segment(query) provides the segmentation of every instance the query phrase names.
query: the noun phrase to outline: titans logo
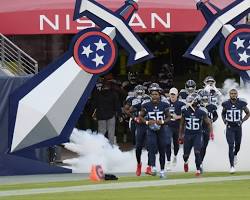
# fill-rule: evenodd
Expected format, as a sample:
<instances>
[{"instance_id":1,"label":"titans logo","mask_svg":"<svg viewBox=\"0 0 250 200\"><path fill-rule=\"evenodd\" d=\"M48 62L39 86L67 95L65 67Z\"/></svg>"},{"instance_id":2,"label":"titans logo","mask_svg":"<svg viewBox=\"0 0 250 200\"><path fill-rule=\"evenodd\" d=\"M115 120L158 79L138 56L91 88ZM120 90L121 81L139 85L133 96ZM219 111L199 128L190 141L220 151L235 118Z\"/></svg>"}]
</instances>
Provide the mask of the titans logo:
<instances>
[{"instance_id":1,"label":"titans logo","mask_svg":"<svg viewBox=\"0 0 250 200\"><path fill-rule=\"evenodd\" d=\"M97 24L98 28L86 29L75 35L67 52L55 62L51 64L28 81L11 96L10 108L9 141L9 149L8 154L15 156L21 155L25 157L25 152L34 150L34 149L68 142L69 138L83 108L99 76L100 75L109 71L115 63L118 54L116 46L118 42L128 53L128 65L132 65L139 62L152 58L152 54L149 51L128 25L128 22L132 15L138 8L136 1L131 0L127 0L117 11L113 12L93 0L76 0L74 18L74 20L86 16ZM34 167L39 173L39 167Z\"/></svg>"},{"instance_id":2,"label":"titans logo","mask_svg":"<svg viewBox=\"0 0 250 200\"><path fill-rule=\"evenodd\" d=\"M86 34L82 35L76 42L74 48L74 56L75 60L80 67L87 72L94 74L98 74L107 71L113 64L115 60L116 55L115 46L113 42L110 37L109 37L105 34L101 32L93 31L91 31Z\"/></svg>"},{"instance_id":3,"label":"titans logo","mask_svg":"<svg viewBox=\"0 0 250 200\"><path fill-rule=\"evenodd\" d=\"M191 45L184 55L184 56L207 64L211 64L209 52L216 44L220 42L220 54L223 61L225 65L237 71L240 75L244 82L250 82L250 42L249 44L250 36L250 26L246 24L242 25L239 25L240 20L246 16L250 11L250 0L237 0L225 8L221 10L213 4L208 1L205 4L202 0L197 2L197 7L202 13L207 22L206 26Z\"/></svg>"}]
</instances>

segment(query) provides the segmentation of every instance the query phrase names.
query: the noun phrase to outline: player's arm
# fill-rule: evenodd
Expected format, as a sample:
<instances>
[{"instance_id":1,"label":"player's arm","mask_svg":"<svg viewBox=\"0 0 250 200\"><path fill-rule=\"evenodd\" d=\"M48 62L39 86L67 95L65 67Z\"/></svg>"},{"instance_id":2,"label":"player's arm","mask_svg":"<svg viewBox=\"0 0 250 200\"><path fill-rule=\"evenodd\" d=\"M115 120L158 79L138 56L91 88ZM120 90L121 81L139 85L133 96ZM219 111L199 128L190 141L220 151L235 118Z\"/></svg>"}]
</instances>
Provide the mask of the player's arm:
<instances>
[{"instance_id":1,"label":"player's arm","mask_svg":"<svg viewBox=\"0 0 250 200\"><path fill-rule=\"evenodd\" d=\"M183 143L184 131L184 129L185 121L183 116L181 116L179 128L179 143Z\"/></svg>"},{"instance_id":2,"label":"player's arm","mask_svg":"<svg viewBox=\"0 0 250 200\"><path fill-rule=\"evenodd\" d=\"M222 119L225 125L226 123L227 125L226 116L226 110L223 106L222 114L221 112Z\"/></svg>"},{"instance_id":3,"label":"player's arm","mask_svg":"<svg viewBox=\"0 0 250 200\"><path fill-rule=\"evenodd\" d=\"M170 117L175 118L173 119L177 120L181 119L182 115L183 114L175 114ZM182 102L181 107L181 108L186 105L186 104Z\"/></svg>"},{"instance_id":4,"label":"player's arm","mask_svg":"<svg viewBox=\"0 0 250 200\"><path fill-rule=\"evenodd\" d=\"M245 113L246 114L242 120L242 123L247 120L250 116L250 112L247 106L243 108L243 109Z\"/></svg>"},{"instance_id":5,"label":"player's arm","mask_svg":"<svg viewBox=\"0 0 250 200\"><path fill-rule=\"evenodd\" d=\"M171 119L171 115L169 111L169 110L168 108L165 112L165 115L164 124L168 123Z\"/></svg>"},{"instance_id":6,"label":"player's arm","mask_svg":"<svg viewBox=\"0 0 250 200\"><path fill-rule=\"evenodd\" d=\"M156 123L156 121L154 120L146 120L145 117L147 113L147 112L146 108L142 107L141 111L139 113L139 118L140 122L142 122L144 124L148 125L152 125Z\"/></svg>"},{"instance_id":7,"label":"player's arm","mask_svg":"<svg viewBox=\"0 0 250 200\"><path fill-rule=\"evenodd\" d=\"M214 136L213 129L211 121L207 115L205 115L204 120L205 123L209 129L209 135L211 140L214 140Z\"/></svg>"},{"instance_id":8,"label":"player's arm","mask_svg":"<svg viewBox=\"0 0 250 200\"><path fill-rule=\"evenodd\" d=\"M146 109L143 107L142 107L141 111L139 113L139 119L141 123L142 121L142 123L147 125L151 125L155 123L155 121L151 120L146 120L145 117L147 113Z\"/></svg>"},{"instance_id":9,"label":"player's arm","mask_svg":"<svg viewBox=\"0 0 250 200\"><path fill-rule=\"evenodd\" d=\"M216 110L214 110L212 114L213 116L213 122L215 122L218 118L218 114Z\"/></svg>"},{"instance_id":10,"label":"player's arm","mask_svg":"<svg viewBox=\"0 0 250 200\"><path fill-rule=\"evenodd\" d=\"M167 123L171 120L171 116L168 109L166 109L164 113L165 117L165 119L159 120L158 120L155 122L159 125L163 125Z\"/></svg>"},{"instance_id":11,"label":"player's arm","mask_svg":"<svg viewBox=\"0 0 250 200\"><path fill-rule=\"evenodd\" d=\"M143 107L142 107L140 112L139 113L139 118L142 123L146 124L146 120L145 117L146 113L146 109Z\"/></svg>"}]
</instances>

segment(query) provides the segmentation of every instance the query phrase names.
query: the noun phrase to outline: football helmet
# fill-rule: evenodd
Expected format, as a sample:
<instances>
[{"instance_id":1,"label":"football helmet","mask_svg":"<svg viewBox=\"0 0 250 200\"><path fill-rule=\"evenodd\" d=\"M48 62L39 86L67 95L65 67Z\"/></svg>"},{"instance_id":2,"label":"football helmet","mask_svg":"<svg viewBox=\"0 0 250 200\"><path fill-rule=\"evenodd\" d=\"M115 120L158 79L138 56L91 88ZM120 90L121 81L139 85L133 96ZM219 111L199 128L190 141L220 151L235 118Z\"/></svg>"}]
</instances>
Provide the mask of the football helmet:
<instances>
[{"instance_id":1,"label":"football helmet","mask_svg":"<svg viewBox=\"0 0 250 200\"><path fill-rule=\"evenodd\" d=\"M188 95L186 99L187 104L192 105L198 105L200 102L200 97L197 93L193 93L189 95Z\"/></svg>"},{"instance_id":2,"label":"football helmet","mask_svg":"<svg viewBox=\"0 0 250 200\"><path fill-rule=\"evenodd\" d=\"M204 106L207 106L209 104L210 94L207 90L202 90L199 95L200 95L200 104Z\"/></svg>"},{"instance_id":3,"label":"football helmet","mask_svg":"<svg viewBox=\"0 0 250 200\"><path fill-rule=\"evenodd\" d=\"M196 88L196 84L194 80L188 80L187 82L186 80L185 87L185 88L189 94L191 94L195 92Z\"/></svg>"},{"instance_id":4,"label":"football helmet","mask_svg":"<svg viewBox=\"0 0 250 200\"><path fill-rule=\"evenodd\" d=\"M148 90L150 94L152 91L156 91L161 92L162 91L162 87L161 89L158 83L153 83L149 86Z\"/></svg>"},{"instance_id":5,"label":"football helmet","mask_svg":"<svg viewBox=\"0 0 250 200\"><path fill-rule=\"evenodd\" d=\"M135 97L140 98L142 98L145 93L145 87L142 85L138 85L134 88L135 96Z\"/></svg>"},{"instance_id":6,"label":"football helmet","mask_svg":"<svg viewBox=\"0 0 250 200\"><path fill-rule=\"evenodd\" d=\"M216 82L214 78L212 76L208 76L204 79L203 83L204 81L205 86L208 85L215 87Z\"/></svg>"}]
</instances>

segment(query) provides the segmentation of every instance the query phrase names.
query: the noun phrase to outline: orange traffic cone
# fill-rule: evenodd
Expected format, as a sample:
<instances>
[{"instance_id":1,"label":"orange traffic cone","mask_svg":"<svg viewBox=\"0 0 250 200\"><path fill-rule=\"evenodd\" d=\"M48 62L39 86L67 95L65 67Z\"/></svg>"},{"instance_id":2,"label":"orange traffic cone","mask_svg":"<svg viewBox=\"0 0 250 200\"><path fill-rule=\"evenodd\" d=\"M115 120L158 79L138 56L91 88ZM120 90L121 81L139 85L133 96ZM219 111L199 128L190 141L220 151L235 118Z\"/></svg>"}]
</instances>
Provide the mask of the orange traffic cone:
<instances>
[{"instance_id":1,"label":"orange traffic cone","mask_svg":"<svg viewBox=\"0 0 250 200\"><path fill-rule=\"evenodd\" d=\"M90 180L95 181L100 181L104 179L104 173L102 168L101 165L92 165L91 170L89 177Z\"/></svg>"}]
</instances>

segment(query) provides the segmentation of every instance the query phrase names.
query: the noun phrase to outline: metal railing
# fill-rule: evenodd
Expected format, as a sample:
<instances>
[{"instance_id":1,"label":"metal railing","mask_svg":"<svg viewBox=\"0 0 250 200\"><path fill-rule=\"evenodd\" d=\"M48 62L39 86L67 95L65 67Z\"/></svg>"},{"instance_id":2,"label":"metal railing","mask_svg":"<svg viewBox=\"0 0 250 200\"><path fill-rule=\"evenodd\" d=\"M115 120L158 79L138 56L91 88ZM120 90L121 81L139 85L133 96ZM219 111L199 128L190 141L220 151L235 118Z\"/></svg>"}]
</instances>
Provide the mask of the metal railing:
<instances>
[{"instance_id":1,"label":"metal railing","mask_svg":"<svg viewBox=\"0 0 250 200\"><path fill-rule=\"evenodd\" d=\"M19 75L19 76L38 73L38 62L32 58L32 57L27 54L16 45L12 42L6 37L0 33L0 65L2 69L7 70L13 74L14 75Z\"/></svg>"}]
</instances>

